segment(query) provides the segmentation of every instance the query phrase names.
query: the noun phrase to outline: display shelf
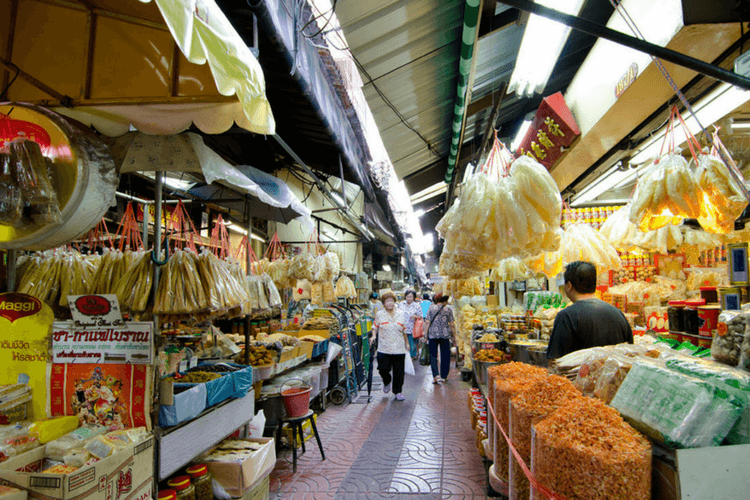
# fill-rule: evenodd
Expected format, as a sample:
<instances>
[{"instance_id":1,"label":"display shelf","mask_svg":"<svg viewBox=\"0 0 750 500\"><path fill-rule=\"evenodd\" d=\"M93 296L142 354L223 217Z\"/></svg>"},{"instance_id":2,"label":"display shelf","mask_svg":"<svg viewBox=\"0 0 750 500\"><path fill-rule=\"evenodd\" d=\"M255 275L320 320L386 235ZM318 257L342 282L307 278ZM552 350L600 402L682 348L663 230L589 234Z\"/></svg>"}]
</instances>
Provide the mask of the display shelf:
<instances>
[{"instance_id":1,"label":"display shelf","mask_svg":"<svg viewBox=\"0 0 750 500\"><path fill-rule=\"evenodd\" d=\"M196 418L186 423L163 432L159 437L158 466L158 474L159 480L165 479L184 466L196 457L210 449L254 418L254 410L255 396L254 391L250 390L247 395L242 398L230 400L209 409Z\"/></svg>"}]
</instances>

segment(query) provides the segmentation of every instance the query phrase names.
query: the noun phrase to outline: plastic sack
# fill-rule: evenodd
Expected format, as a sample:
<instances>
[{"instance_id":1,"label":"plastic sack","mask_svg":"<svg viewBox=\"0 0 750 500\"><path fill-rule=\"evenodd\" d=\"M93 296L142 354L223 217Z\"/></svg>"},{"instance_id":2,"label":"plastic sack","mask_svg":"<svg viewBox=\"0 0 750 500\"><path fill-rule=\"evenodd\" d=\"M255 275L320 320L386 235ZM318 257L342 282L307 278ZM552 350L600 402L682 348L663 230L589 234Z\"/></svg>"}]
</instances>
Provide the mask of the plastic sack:
<instances>
[{"instance_id":1,"label":"plastic sack","mask_svg":"<svg viewBox=\"0 0 750 500\"><path fill-rule=\"evenodd\" d=\"M718 362L732 366L736 366L740 363L742 347L744 343L744 339L748 336L748 328L750 328L750 315L736 311L722 311L719 316L717 326L717 333L713 338L711 349L712 357Z\"/></svg>"},{"instance_id":2,"label":"plastic sack","mask_svg":"<svg viewBox=\"0 0 750 500\"><path fill-rule=\"evenodd\" d=\"M564 265L576 261L586 261L594 264L599 273L609 270L617 270L622 267L621 260L615 248L597 232L587 224L575 224L568 227L564 232L561 245L562 259Z\"/></svg>"},{"instance_id":3,"label":"plastic sack","mask_svg":"<svg viewBox=\"0 0 750 500\"><path fill-rule=\"evenodd\" d=\"M600 401L592 398L578 398L572 400L546 417L535 421L532 426L531 459L531 472L541 484L563 497L572 500L651 500L652 456L651 444L644 437L625 423L617 412ZM531 500L543 500L547 497L537 490L531 490Z\"/></svg>"},{"instance_id":4,"label":"plastic sack","mask_svg":"<svg viewBox=\"0 0 750 500\"><path fill-rule=\"evenodd\" d=\"M315 256L309 253L302 253L291 259L288 271L288 276L296 280L304 279L309 281L313 281L318 271L318 264Z\"/></svg>"},{"instance_id":5,"label":"plastic sack","mask_svg":"<svg viewBox=\"0 0 750 500\"><path fill-rule=\"evenodd\" d=\"M684 240L683 234L679 226L673 225L667 225L663 227L652 231L645 232L638 230L631 236L627 243L633 248L639 249L645 252L665 254L671 250L675 250L683 244Z\"/></svg>"},{"instance_id":6,"label":"plastic sack","mask_svg":"<svg viewBox=\"0 0 750 500\"><path fill-rule=\"evenodd\" d=\"M147 308L151 295L153 279L153 264L150 252L138 252L133 264L129 266L123 275L117 282L113 290L117 296L121 307L124 311L128 311L136 313L144 312ZM195 290L199 294L203 292Z\"/></svg>"},{"instance_id":7,"label":"plastic sack","mask_svg":"<svg viewBox=\"0 0 750 500\"><path fill-rule=\"evenodd\" d=\"M23 227L23 199L21 190L14 180L11 165L11 155L0 153L0 224L7 225L17 228Z\"/></svg>"},{"instance_id":8,"label":"plastic sack","mask_svg":"<svg viewBox=\"0 0 750 500\"><path fill-rule=\"evenodd\" d=\"M677 251L685 254L687 264L694 266L700 266L700 254L705 251L720 247L723 243L722 238L718 235L709 233L705 231L691 228L686 228L684 232L684 236L682 244L677 247Z\"/></svg>"},{"instance_id":9,"label":"plastic sack","mask_svg":"<svg viewBox=\"0 0 750 500\"><path fill-rule=\"evenodd\" d=\"M524 280L528 271L526 264L520 259L516 257L509 257L509 258L501 260L496 267L492 269L490 276L491 281L496 281L507 282L517 280Z\"/></svg>"},{"instance_id":10,"label":"plastic sack","mask_svg":"<svg viewBox=\"0 0 750 500\"><path fill-rule=\"evenodd\" d=\"M54 460L60 461L64 461L66 455L72 450L81 449L92 439L107 432L107 427L96 424L88 424L46 444L45 449L45 456Z\"/></svg>"},{"instance_id":11,"label":"plastic sack","mask_svg":"<svg viewBox=\"0 0 750 500\"><path fill-rule=\"evenodd\" d=\"M326 281L333 281L339 276L340 272L340 262L339 257L336 253L331 251L327 251L323 256L327 273Z\"/></svg>"},{"instance_id":12,"label":"plastic sack","mask_svg":"<svg viewBox=\"0 0 750 500\"><path fill-rule=\"evenodd\" d=\"M405 374L411 375L415 375L415 370L412 358L407 354L405 357L404 366L404 370Z\"/></svg>"},{"instance_id":13,"label":"plastic sack","mask_svg":"<svg viewBox=\"0 0 750 500\"><path fill-rule=\"evenodd\" d=\"M636 227L629 219L630 206L626 205L616 211L610 216L606 220L602 225L599 230L600 235L617 249L623 251L628 251L632 250L632 245L630 241L636 234Z\"/></svg>"},{"instance_id":14,"label":"plastic sack","mask_svg":"<svg viewBox=\"0 0 750 500\"><path fill-rule=\"evenodd\" d=\"M630 219L641 231L651 231L675 223L675 219L684 218L698 218L701 214L701 200L702 192L686 160L680 155L673 152L657 158L654 162L646 171L639 181L631 203Z\"/></svg>"},{"instance_id":15,"label":"plastic sack","mask_svg":"<svg viewBox=\"0 0 750 500\"><path fill-rule=\"evenodd\" d=\"M734 231L734 222L742 213L748 204L746 191L731 174L727 166L718 155L708 154L700 154L696 173L697 183L703 193L704 201L701 205L701 211L698 221L706 231L724 234ZM732 161L728 153L724 150L728 159ZM736 165L732 163L732 167L736 169Z\"/></svg>"},{"instance_id":16,"label":"plastic sack","mask_svg":"<svg viewBox=\"0 0 750 500\"><path fill-rule=\"evenodd\" d=\"M572 400L582 396L567 379L557 376L549 376L541 379L531 384L528 389L513 396L510 403L508 435L525 463L529 465L531 458L531 435L532 423L535 419L544 418ZM519 464L514 458L509 457L510 462L509 481L509 500L528 500L530 493L530 484Z\"/></svg>"},{"instance_id":17,"label":"plastic sack","mask_svg":"<svg viewBox=\"0 0 750 500\"><path fill-rule=\"evenodd\" d=\"M744 405L740 400L706 381L671 370L653 361L638 360L633 366L610 404L637 428L654 439L676 448L689 448L721 445L743 412Z\"/></svg>"},{"instance_id":18,"label":"plastic sack","mask_svg":"<svg viewBox=\"0 0 750 500\"><path fill-rule=\"evenodd\" d=\"M337 280L336 285L336 297L346 297L352 299L357 298L357 292L353 282L348 276L344 275Z\"/></svg>"},{"instance_id":19,"label":"plastic sack","mask_svg":"<svg viewBox=\"0 0 750 500\"><path fill-rule=\"evenodd\" d=\"M294 289L293 290L293 299L297 302L302 300L311 298L311 285L309 281L304 279L302 280L298 280Z\"/></svg>"},{"instance_id":20,"label":"plastic sack","mask_svg":"<svg viewBox=\"0 0 750 500\"><path fill-rule=\"evenodd\" d=\"M57 196L50 182L49 169L53 163L43 156L39 144L31 140L18 137L6 145L10 153L10 167L14 180L22 195L25 209L35 225L46 225L60 222L60 211Z\"/></svg>"},{"instance_id":21,"label":"plastic sack","mask_svg":"<svg viewBox=\"0 0 750 500\"><path fill-rule=\"evenodd\" d=\"M322 283L323 293L323 301L326 303L331 303L336 301L336 295L334 286L331 281L327 281Z\"/></svg>"},{"instance_id":22,"label":"plastic sack","mask_svg":"<svg viewBox=\"0 0 750 500\"><path fill-rule=\"evenodd\" d=\"M268 274L264 274L260 276L265 286L265 290L268 298L268 302L271 307L280 307L282 304L282 300L278 290L274 282Z\"/></svg>"},{"instance_id":23,"label":"plastic sack","mask_svg":"<svg viewBox=\"0 0 750 500\"><path fill-rule=\"evenodd\" d=\"M324 304L323 293L323 282L312 282L310 292L311 300L311 304L321 306Z\"/></svg>"}]
</instances>

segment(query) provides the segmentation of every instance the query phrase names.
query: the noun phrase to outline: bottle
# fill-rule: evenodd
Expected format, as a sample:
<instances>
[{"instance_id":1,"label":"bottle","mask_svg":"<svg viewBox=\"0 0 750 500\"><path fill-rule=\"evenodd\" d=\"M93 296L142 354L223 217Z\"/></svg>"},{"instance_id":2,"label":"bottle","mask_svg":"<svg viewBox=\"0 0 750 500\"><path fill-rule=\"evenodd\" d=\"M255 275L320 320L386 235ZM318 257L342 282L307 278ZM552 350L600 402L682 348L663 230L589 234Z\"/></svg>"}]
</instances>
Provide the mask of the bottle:
<instances>
[{"instance_id":1,"label":"bottle","mask_svg":"<svg viewBox=\"0 0 750 500\"><path fill-rule=\"evenodd\" d=\"M209 473L206 464L198 464L187 468L186 472L190 476L192 484L195 488L195 496L196 500L213 500L212 477Z\"/></svg>"},{"instance_id":2,"label":"bottle","mask_svg":"<svg viewBox=\"0 0 750 500\"><path fill-rule=\"evenodd\" d=\"M191 483L189 476L178 476L168 481L168 486L176 491L177 500L196 500L195 491L195 487Z\"/></svg>"}]
</instances>

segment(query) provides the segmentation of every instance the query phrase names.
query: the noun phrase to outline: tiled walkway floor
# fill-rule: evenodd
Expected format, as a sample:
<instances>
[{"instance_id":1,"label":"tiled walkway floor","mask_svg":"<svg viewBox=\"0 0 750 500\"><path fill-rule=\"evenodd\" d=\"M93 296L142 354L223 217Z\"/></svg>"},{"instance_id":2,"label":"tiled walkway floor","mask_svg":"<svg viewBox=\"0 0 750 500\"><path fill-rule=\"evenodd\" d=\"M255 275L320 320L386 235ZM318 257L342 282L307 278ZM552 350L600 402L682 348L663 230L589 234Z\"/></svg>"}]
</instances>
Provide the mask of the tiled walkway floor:
<instances>
[{"instance_id":1,"label":"tiled walkway floor","mask_svg":"<svg viewBox=\"0 0 750 500\"><path fill-rule=\"evenodd\" d=\"M454 369L445 385L432 385L430 368L416 365L416 376L407 375L404 390L406 401L397 403L392 394L384 395L380 389L373 391L374 399L368 404L351 404L339 407L331 406L318 417L317 423L327 459L323 462L314 440L307 442L307 453L298 458L297 474L292 474L291 451L282 450L271 478L271 499L294 499L317 500L340 499L459 499L476 500L485 498L486 484L483 462L477 451L467 403L468 384L460 381L460 374Z\"/></svg>"}]
</instances>

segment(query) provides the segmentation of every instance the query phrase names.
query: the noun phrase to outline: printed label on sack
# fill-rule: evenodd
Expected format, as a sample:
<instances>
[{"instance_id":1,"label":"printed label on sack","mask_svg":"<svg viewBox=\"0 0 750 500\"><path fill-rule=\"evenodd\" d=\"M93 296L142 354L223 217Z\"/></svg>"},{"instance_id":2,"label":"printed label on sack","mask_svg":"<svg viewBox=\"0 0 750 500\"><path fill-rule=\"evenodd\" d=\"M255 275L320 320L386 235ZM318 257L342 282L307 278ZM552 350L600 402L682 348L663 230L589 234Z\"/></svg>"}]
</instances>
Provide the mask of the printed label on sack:
<instances>
[{"instance_id":1,"label":"printed label on sack","mask_svg":"<svg viewBox=\"0 0 750 500\"><path fill-rule=\"evenodd\" d=\"M12 323L20 319L38 314L42 309L42 304L40 300L30 295L17 293L7 293L5 294L0 294L0 317L3 317Z\"/></svg>"}]
</instances>

